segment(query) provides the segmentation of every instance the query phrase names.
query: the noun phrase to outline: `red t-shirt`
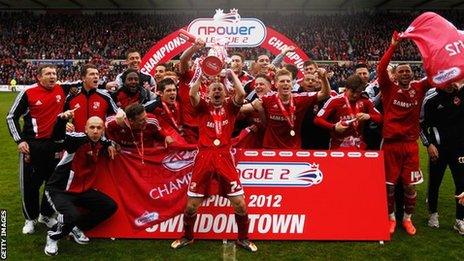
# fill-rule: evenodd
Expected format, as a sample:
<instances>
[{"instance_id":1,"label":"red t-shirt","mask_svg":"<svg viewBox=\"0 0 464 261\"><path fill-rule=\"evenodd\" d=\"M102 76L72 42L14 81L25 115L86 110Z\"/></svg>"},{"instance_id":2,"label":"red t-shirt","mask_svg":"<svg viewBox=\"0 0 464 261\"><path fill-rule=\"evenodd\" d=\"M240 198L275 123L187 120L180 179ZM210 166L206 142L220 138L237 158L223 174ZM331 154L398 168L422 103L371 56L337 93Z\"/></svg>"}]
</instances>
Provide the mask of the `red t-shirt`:
<instances>
[{"instance_id":1,"label":"red t-shirt","mask_svg":"<svg viewBox=\"0 0 464 261\"><path fill-rule=\"evenodd\" d=\"M391 46L384 55L381 60L378 67L378 81L382 96L382 102L384 110L383 138L389 140L416 141L419 137L419 119L422 103L426 93L430 86L426 79L411 82L408 89L402 89L388 78L387 67L395 48Z\"/></svg>"},{"instance_id":2,"label":"red t-shirt","mask_svg":"<svg viewBox=\"0 0 464 261\"><path fill-rule=\"evenodd\" d=\"M348 129L341 133L333 131L334 126L337 122L354 119L357 113L366 113L370 115L372 121L379 123L381 122L382 118L381 114L375 109L371 101L366 98L360 98L358 101L354 102L347 101L347 98L345 94L341 94L329 99L318 113L314 121L318 125L327 129L331 130L331 149L342 147L347 147L348 144L342 145L346 138L350 136L361 141L364 139L362 137L365 121L359 122L356 121L349 125Z\"/></svg>"},{"instance_id":3,"label":"red t-shirt","mask_svg":"<svg viewBox=\"0 0 464 261\"><path fill-rule=\"evenodd\" d=\"M301 125L305 114L308 108L309 107L317 102L317 92L305 92L296 94L292 94L295 108L294 119L294 125L293 129L295 133L295 137L290 135L291 128L287 119L278 104L277 92L271 92L262 98L262 103L266 116L266 129L264 135L263 148L276 149L281 149L285 148L290 149L297 149L301 147ZM289 111L290 103L283 104L285 110Z\"/></svg>"},{"instance_id":4,"label":"red t-shirt","mask_svg":"<svg viewBox=\"0 0 464 261\"><path fill-rule=\"evenodd\" d=\"M203 98L201 98L199 103L195 109L198 116L199 138L198 144L199 148L222 148L231 146L231 139L234 128L236 117L240 110L241 105L237 105L233 102L233 98L227 98L224 102L222 107L218 109L208 102ZM217 134L215 120L213 119L213 115L217 115L216 121L221 122L220 127L220 135ZM219 146L213 144L216 138L220 141Z\"/></svg>"}]
</instances>

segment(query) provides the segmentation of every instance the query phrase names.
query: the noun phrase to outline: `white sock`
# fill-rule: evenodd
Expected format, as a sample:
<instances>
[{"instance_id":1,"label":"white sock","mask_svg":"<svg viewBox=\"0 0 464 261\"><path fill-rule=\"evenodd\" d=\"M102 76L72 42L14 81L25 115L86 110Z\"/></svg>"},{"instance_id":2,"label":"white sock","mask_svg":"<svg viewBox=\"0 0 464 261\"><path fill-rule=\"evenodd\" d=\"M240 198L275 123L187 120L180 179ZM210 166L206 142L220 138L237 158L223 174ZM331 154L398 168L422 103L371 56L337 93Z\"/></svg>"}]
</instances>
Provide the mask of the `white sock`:
<instances>
[{"instance_id":1,"label":"white sock","mask_svg":"<svg viewBox=\"0 0 464 261\"><path fill-rule=\"evenodd\" d=\"M411 218L412 214L408 214L404 213L403 217L403 221L407 220L411 220Z\"/></svg>"},{"instance_id":2,"label":"white sock","mask_svg":"<svg viewBox=\"0 0 464 261\"><path fill-rule=\"evenodd\" d=\"M389 219L392 220L396 220L395 212L393 212L389 214Z\"/></svg>"}]
</instances>

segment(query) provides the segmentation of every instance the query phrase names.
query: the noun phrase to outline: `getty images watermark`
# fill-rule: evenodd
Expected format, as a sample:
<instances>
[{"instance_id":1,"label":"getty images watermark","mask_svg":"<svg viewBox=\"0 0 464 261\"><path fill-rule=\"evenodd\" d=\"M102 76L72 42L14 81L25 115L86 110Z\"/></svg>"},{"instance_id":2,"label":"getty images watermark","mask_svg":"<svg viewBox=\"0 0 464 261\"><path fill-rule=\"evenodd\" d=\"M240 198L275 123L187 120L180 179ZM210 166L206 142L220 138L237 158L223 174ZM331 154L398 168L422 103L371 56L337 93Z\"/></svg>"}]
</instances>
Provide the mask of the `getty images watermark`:
<instances>
[{"instance_id":1,"label":"getty images watermark","mask_svg":"<svg viewBox=\"0 0 464 261\"><path fill-rule=\"evenodd\" d=\"M5 260L7 257L7 210L1 208L0 213L0 252L1 250L0 255L1 260Z\"/></svg>"}]
</instances>

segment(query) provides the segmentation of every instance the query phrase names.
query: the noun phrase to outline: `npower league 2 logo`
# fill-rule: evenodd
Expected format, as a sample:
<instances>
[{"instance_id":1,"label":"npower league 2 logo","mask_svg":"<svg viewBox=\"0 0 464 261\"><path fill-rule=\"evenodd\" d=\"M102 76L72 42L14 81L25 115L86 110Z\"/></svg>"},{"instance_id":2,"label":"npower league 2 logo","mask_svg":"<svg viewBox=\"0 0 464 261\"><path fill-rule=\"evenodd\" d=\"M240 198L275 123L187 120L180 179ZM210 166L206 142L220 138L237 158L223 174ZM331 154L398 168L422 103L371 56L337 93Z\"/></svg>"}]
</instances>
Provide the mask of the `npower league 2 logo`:
<instances>
[{"instance_id":1,"label":"npower league 2 logo","mask_svg":"<svg viewBox=\"0 0 464 261\"><path fill-rule=\"evenodd\" d=\"M319 164L302 162L239 162L237 168L240 175L242 184L245 186L265 186L288 187L307 187L319 184L323 181L323 174L319 168Z\"/></svg>"},{"instance_id":2,"label":"npower league 2 logo","mask_svg":"<svg viewBox=\"0 0 464 261\"><path fill-rule=\"evenodd\" d=\"M266 27L263 22L255 18L241 18L237 9L230 9L230 13L224 13L222 9L217 9L213 18L199 18L192 21L188 27L188 31L192 34L205 40L208 47L219 41L223 41L223 39L227 39L227 45L230 47L255 47L260 45L265 40L267 32Z\"/></svg>"},{"instance_id":3,"label":"npower league 2 logo","mask_svg":"<svg viewBox=\"0 0 464 261\"><path fill-rule=\"evenodd\" d=\"M319 184L323 181L323 173L319 168L319 164L315 163L299 162L270 162L240 161L237 165L237 171L240 176L240 179L243 185L248 186L271 186L286 187L290 186L301 187L307 187ZM173 171L178 171L193 165L193 164L197 151L182 151L171 154L165 157L162 162L164 167Z\"/></svg>"}]
</instances>

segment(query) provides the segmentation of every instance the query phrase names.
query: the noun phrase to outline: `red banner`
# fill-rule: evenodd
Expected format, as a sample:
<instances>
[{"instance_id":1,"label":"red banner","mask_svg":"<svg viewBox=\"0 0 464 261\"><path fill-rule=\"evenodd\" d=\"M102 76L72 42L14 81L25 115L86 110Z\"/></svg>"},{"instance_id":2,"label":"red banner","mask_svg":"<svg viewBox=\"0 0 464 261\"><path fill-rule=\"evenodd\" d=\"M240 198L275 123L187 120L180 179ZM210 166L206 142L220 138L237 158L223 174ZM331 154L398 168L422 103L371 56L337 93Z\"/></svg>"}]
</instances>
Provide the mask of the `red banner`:
<instances>
[{"instance_id":1,"label":"red banner","mask_svg":"<svg viewBox=\"0 0 464 261\"><path fill-rule=\"evenodd\" d=\"M158 42L146 53L142 59L141 67L143 72L154 76L156 65L167 62L185 50L192 45L184 39L179 36L179 32L182 28L170 34ZM269 51L274 55L278 55L285 46L295 46L295 52L290 53L284 58L284 62L294 64L299 69L298 78L303 78L303 65L304 61L309 60L309 57L305 54L303 50L299 48L297 44L285 36L267 26L267 34L265 39L261 46ZM250 59L255 57L246 57Z\"/></svg>"},{"instance_id":2,"label":"red banner","mask_svg":"<svg viewBox=\"0 0 464 261\"><path fill-rule=\"evenodd\" d=\"M424 62L424 67L428 76L428 80L433 87L443 88L449 86L450 83L461 80L464 76L464 32L459 30L451 23L436 13L430 12L426 12L417 17L408 28L405 32L400 34L400 37L412 39L418 47Z\"/></svg>"},{"instance_id":3,"label":"red banner","mask_svg":"<svg viewBox=\"0 0 464 261\"><path fill-rule=\"evenodd\" d=\"M389 240L383 156L380 152L338 152L237 150L235 156L238 163L237 169L245 190L250 222L250 238L261 240ZM186 179L189 179L195 152L189 151L177 151L160 153L160 151L147 153L144 167L136 153L125 152L115 160L108 163L108 169L102 166L99 181L99 188L109 194L119 205L118 211L112 218L88 233L91 237L142 238L176 238L182 235L182 214L142 230L137 225L147 225L156 223L174 212L182 213L186 200ZM195 227L196 237L202 239L213 239L234 238L237 230L232 209L228 200L218 196L207 198L199 210L199 214Z\"/></svg>"}]
</instances>

